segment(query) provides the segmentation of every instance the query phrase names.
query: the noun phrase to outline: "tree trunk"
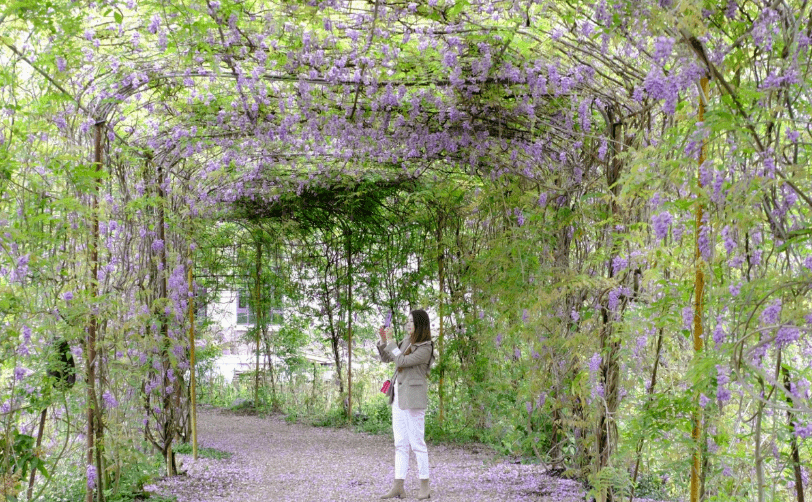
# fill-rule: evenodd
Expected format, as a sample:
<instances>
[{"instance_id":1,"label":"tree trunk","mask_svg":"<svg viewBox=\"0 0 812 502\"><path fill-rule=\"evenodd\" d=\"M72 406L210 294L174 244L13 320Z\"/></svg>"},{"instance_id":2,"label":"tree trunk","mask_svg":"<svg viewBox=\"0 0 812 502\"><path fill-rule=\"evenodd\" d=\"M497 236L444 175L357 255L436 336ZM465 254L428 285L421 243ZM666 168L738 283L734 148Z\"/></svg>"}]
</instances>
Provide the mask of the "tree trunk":
<instances>
[{"instance_id":1,"label":"tree trunk","mask_svg":"<svg viewBox=\"0 0 812 502\"><path fill-rule=\"evenodd\" d=\"M99 214L98 194L101 181L100 177L102 169L102 137L105 121L96 123L94 143L94 161L97 177L95 181L92 199L90 266L89 286L90 290L90 311L87 331L85 352L86 356L87 410L87 453L86 458L87 466L93 466L97 469L96 478L96 484L98 488L101 477L96 460L96 425L98 406L95 386L96 382L96 341L98 322L95 306L98 290L97 280L99 267L98 247L99 243ZM86 492L86 502L94 502L94 490L88 485ZM103 490L99 489L99 492L103 495Z\"/></svg>"},{"instance_id":2,"label":"tree trunk","mask_svg":"<svg viewBox=\"0 0 812 502\"><path fill-rule=\"evenodd\" d=\"M617 426L614 420L619 401L620 368L619 363L620 342L614 339L613 333L614 313L609 311L608 300L604 300L601 305L602 324L600 331L600 345L602 358L600 368L600 377L604 392L604 401L598 412L597 435L597 472L609 466L611 457L617 445ZM606 171L607 186L612 194L610 208L613 218L617 219L620 215L621 210L615 199L620 193L620 175L622 168L621 155L623 142L623 123L620 117L615 118L615 107L609 107L607 114L609 121L609 134L612 146L612 157L608 163ZM599 496L600 502L610 502L614 500L612 487L601 489ZM613 278L612 258L617 253L613 251L608 261L608 277ZM622 311L626 301L624 297L616 308Z\"/></svg>"},{"instance_id":3,"label":"tree trunk","mask_svg":"<svg viewBox=\"0 0 812 502\"><path fill-rule=\"evenodd\" d=\"M168 377L171 366L171 361L168 353L171 342L168 331L169 317L164 309L158 313L161 320L161 351L163 366L163 385L162 392L164 397L163 402L164 419L163 430L163 453L166 461L167 475L172 476L176 475L176 470L174 454L172 448L175 432L175 408L172 402L173 395L178 392L177 386ZM160 161L157 165L158 181L158 222L157 235L163 244L160 250L160 260L163 265L159 282L159 298L165 301L168 299L168 269L166 249L167 245L165 231L165 212L166 196L164 190L164 170ZM170 387L174 389L172 393L167 391Z\"/></svg>"},{"instance_id":4,"label":"tree trunk","mask_svg":"<svg viewBox=\"0 0 812 502\"><path fill-rule=\"evenodd\" d=\"M198 455L196 400L196 385L195 362L195 306L193 292L194 294L193 281L193 266L190 252L188 279L189 297L189 333L190 355L190 376L191 428L193 459L197 461Z\"/></svg>"},{"instance_id":5,"label":"tree trunk","mask_svg":"<svg viewBox=\"0 0 812 502\"><path fill-rule=\"evenodd\" d=\"M611 315L607 307L602 306L603 322L600 334L600 339L603 357L600 366L601 378L604 388L604 404L600 408L598 426L598 465L599 471L609 466L611 457L617 446L617 425L615 421L615 415L619 402L619 394L620 372L619 361L620 343L612 340L613 334ZM601 491L601 502L610 502L614 500L613 490L609 488Z\"/></svg>"},{"instance_id":6,"label":"tree trunk","mask_svg":"<svg viewBox=\"0 0 812 502\"><path fill-rule=\"evenodd\" d=\"M343 380L341 374L341 361L338 335L336 331L335 322L330 302L330 292L327 285L327 282L329 278L329 271L326 270L322 289L324 297L323 304L327 312L328 318L331 345L333 352L336 369L336 373L339 384L339 394L343 396ZM329 269L329 264L327 266Z\"/></svg>"},{"instance_id":7,"label":"tree trunk","mask_svg":"<svg viewBox=\"0 0 812 502\"><path fill-rule=\"evenodd\" d=\"M648 396L647 405L649 404L654 393L662 346L664 328L660 328L658 334L655 359L652 371L649 388L647 392ZM629 500L629 502L633 501L635 486L638 476L642 454L642 450L644 443L644 434L639 440L636 449L636 459L633 474L632 485Z\"/></svg>"},{"instance_id":8,"label":"tree trunk","mask_svg":"<svg viewBox=\"0 0 812 502\"><path fill-rule=\"evenodd\" d=\"M36 440L36 449L38 452L41 446L41 442L44 431L44 427L46 419L47 413L47 407L44 407L41 413L40 419L40 423L38 428L38 432ZM33 497L33 489L35 481L36 468L31 467L31 470L27 495L29 502Z\"/></svg>"},{"instance_id":9,"label":"tree trunk","mask_svg":"<svg viewBox=\"0 0 812 502\"><path fill-rule=\"evenodd\" d=\"M764 487L765 489L764 471L762 451L762 423L764 404L761 400L758 401L755 419L754 442L754 460L756 472L757 491L758 495L757 498L759 502L764 502L765 498Z\"/></svg>"},{"instance_id":10,"label":"tree trunk","mask_svg":"<svg viewBox=\"0 0 812 502\"><path fill-rule=\"evenodd\" d=\"M254 403L254 409L257 410L259 403L258 399L260 367L260 354L261 350L260 346L261 338L260 340L261 328L264 324L264 310L262 306L261 296L262 250L262 244L259 236L257 236L256 248L255 290L254 300L255 312L255 331L256 353L255 376Z\"/></svg>"},{"instance_id":11,"label":"tree trunk","mask_svg":"<svg viewBox=\"0 0 812 502\"><path fill-rule=\"evenodd\" d=\"M790 395L790 375L787 367L782 367L783 378L786 400L788 405L787 416L787 423L790 434L790 441L792 462L794 474L797 502L804 502L804 489L798 443L794 428L795 417L792 411L794 404Z\"/></svg>"},{"instance_id":12,"label":"tree trunk","mask_svg":"<svg viewBox=\"0 0 812 502\"><path fill-rule=\"evenodd\" d=\"M346 246L346 256L348 267L347 298L348 298L347 313L348 372L348 397L347 416L350 421L352 420L352 316L353 308L352 304L353 300L352 291L353 277L351 243L352 233L350 229L345 230Z\"/></svg>"},{"instance_id":13,"label":"tree trunk","mask_svg":"<svg viewBox=\"0 0 812 502\"><path fill-rule=\"evenodd\" d=\"M704 312L704 274L702 266L701 253L699 246L699 237L704 227L703 218L703 205L698 202L696 212L695 257L695 268L694 317L693 342L695 355L703 350L703 342L702 338L703 330L702 320ZM690 493L690 502L699 502L701 498L701 480L700 480L702 457L700 441L702 434L702 410L698 401L699 397L697 394L694 398L694 410L692 414L693 427L692 431L693 449L693 458L691 470ZM704 122L705 103L708 95L708 77L702 77L700 84L702 94L699 98L698 122ZM700 167L705 162L705 142L703 138L698 162ZM702 188L701 176L698 176L698 185Z\"/></svg>"},{"instance_id":14,"label":"tree trunk","mask_svg":"<svg viewBox=\"0 0 812 502\"><path fill-rule=\"evenodd\" d=\"M267 323L262 326L262 336L265 344L266 358L266 363L268 367L272 390L272 405L275 411L278 406L277 397L277 392L272 357L272 352Z\"/></svg>"},{"instance_id":15,"label":"tree trunk","mask_svg":"<svg viewBox=\"0 0 812 502\"><path fill-rule=\"evenodd\" d=\"M445 258L442 241L443 240L444 214L441 210L438 214L438 220L436 230L439 287L438 302L439 331L438 336L438 353L440 361L443 362L444 346L444 324L443 315L444 311L445 269ZM438 420L441 427L444 422L444 370L441 363L439 374L438 392L439 402L439 415Z\"/></svg>"}]
</instances>

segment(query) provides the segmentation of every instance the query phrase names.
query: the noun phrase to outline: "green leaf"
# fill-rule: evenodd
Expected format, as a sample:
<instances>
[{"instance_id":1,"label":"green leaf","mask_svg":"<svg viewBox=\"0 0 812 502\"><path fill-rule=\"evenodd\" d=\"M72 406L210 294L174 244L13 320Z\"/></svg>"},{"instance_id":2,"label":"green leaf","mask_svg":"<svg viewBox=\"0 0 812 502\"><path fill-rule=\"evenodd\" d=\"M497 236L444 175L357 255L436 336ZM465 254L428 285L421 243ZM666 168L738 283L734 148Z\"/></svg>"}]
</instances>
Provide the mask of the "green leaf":
<instances>
[{"instance_id":1,"label":"green leaf","mask_svg":"<svg viewBox=\"0 0 812 502\"><path fill-rule=\"evenodd\" d=\"M117 24L121 24L123 20L123 15L121 12L117 11L114 14L114 18Z\"/></svg>"}]
</instances>

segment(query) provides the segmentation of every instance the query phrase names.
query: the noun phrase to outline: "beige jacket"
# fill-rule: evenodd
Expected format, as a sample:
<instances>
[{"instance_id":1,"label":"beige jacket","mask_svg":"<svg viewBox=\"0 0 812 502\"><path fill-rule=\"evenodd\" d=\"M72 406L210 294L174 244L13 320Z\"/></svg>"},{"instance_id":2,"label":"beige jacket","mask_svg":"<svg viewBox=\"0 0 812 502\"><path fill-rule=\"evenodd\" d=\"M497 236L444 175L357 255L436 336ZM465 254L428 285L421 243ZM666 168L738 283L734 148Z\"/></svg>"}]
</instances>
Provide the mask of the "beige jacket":
<instances>
[{"instance_id":1,"label":"beige jacket","mask_svg":"<svg viewBox=\"0 0 812 502\"><path fill-rule=\"evenodd\" d=\"M416 344L409 355L403 354L410 344L407 337L400 344L400 348L394 341L386 345L380 341L377 346L382 362L394 362L396 367L395 378L391 385L397 385L398 405L400 409L427 409L427 395L428 389L427 374L434 347L430 341ZM392 404L392 397L389 402Z\"/></svg>"}]
</instances>

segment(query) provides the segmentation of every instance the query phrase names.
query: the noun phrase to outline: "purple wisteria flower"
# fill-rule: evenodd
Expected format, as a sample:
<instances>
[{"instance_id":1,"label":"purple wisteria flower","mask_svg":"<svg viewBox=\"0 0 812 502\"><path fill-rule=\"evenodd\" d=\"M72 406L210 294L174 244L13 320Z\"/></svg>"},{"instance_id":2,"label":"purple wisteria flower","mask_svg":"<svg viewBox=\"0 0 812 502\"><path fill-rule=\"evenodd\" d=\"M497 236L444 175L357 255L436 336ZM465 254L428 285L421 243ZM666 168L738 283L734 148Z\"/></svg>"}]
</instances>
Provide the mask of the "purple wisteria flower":
<instances>
[{"instance_id":1,"label":"purple wisteria flower","mask_svg":"<svg viewBox=\"0 0 812 502\"><path fill-rule=\"evenodd\" d=\"M67 68L67 64L66 59L60 56L56 58L56 62L57 68L59 72L65 72Z\"/></svg>"},{"instance_id":2,"label":"purple wisteria flower","mask_svg":"<svg viewBox=\"0 0 812 502\"><path fill-rule=\"evenodd\" d=\"M725 193L722 189L726 180L726 175L725 171L721 170L716 172L717 173L714 179L712 189L713 187L713 192L711 197L714 202L719 205L723 205L723 200Z\"/></svg>"},{"instance_id":3,"label":"purple wisteria flower","mask_svg":"<svg viewBox=\"0 0 812 502\"><path fill-rule=\"evenodd\" d=\"M713 179L713 171L711 168L711 162L706 160L699 167L699 173L700 183L702 187L707 187L712 185ZM701 146L701 141L698 145Z\"/></svg>"},{"instance_id":4,"label":"purple wisteria flower","mask_svg":"<svg viewBox=\"0 0 812 502\"><path fill-rule=\"evenodd\" d=\"M778 347L782 348L789 344L798 340L799 335L799 331L797 327L793 326L786 325L781 327L776 333L775 342Z\"/></svg>"},{"instance_id":5,"label":"purple wisteria flower","mask_svg":"<svg viewBox=\"0 0 812 502\"><path fill-rule=\"evenodd\" d=\"M732 229L727 225L722 228L721 234L724 240L724 246L727 253L729 257L736 248L737 244L733 237L732 233Z\"/></svg>"},{"instance_id":6,"label":"purple wisteria flower","mask_svg":"<svg viewBox=\"0 0 812 502\"><path fill-rule=\"evenodd\" d=\"M663 240L667 237L670 225L671 225L672 217L670 213L666 211L664 211L652 217L652 224L656 238L659 240Z\"/></svg>"},{"instance_id":7,"label":"purple wisteria flower","mask_svg":"<svg viewBox=\"0 0 812 502\"><path fill-rule=\"evenodd\" d=\"M675 241L679 241L685 232L685 224L681 222L678 222L680 223L674 225L672 230L672 234L673 238Z\"/></svg>"},{"instance_id":8,"label":"purple wisteria flower","mask_svg":"<svg viewBox=\"0 0 812 502\"><path fill-rule=\"evenodd\" d=\"M654 43L654 51L653 58L656 63L660 65L663 65L671 55L675 41L670 37L663 37L661 36L656 39Z\"/></svg>"},{"instance_id":9,"label":"purple wisteria flower","mask_svg":"<svg viewBox=\"0 0 812 502\"><path fill-rule=\"evenodd\" d=\"M710 233L711 229L709 222L709 216L707 212L702 215L702 220L703 224L700 229L697 245L703 258L710 261L712 249Z\"/></svg>"},{"instance_id":10,"label":"purple wisteria flower","mask_svg":"<svg viewBox=\"0 0 812 502\"><path fill-rule=\"evenodd\" d=\"M735 0L728 0L727 6L725 11L725 15L728 19L732 19L735 17L738 6Z\"/></svg>"},{"instance_id":11,"label":"purple wisteria flower","mask_svg":"<svg viewBox=\"0 0 812 502\"><path fill-rule=\"evenodd\" d=\"M603 161L605 158L606 154L608 150L608 143L606 138L602 138L601 141L598 151L598 154L599 160Z\"/></svg>"},{"instance_id":12,"label":"purple wisteria flower","mask_svg":"<svg viewBox=\"0 0 812 502\"><path fill-rule=\"evenodd\" d=\"M761 263L761 261L763 254L763 250L761 249L755 249L750 257L749 263L754 267L758 267Z\"/></svg>"},{"instance_id":13,"label":"purple wisteria flower","mask_svg":"<svg viewBox=\"0 0 812 502\"><path fill-rule=\"evenodd\" d=\"M160 18L156 13L152 18L148 30L151 34L156 34L158 31L159 26L160 28Z\"/></svg>"},{"instance_id":14,"label":"purple wisteria flower","mask_svg":"<svg viewBox=\"0 0 812 502\"><path fill-rule=\"evenodd\" d=\"M628 259L624 258L620 256L615 256L612 261L612 271L614 275L628 267Z\"/></svg>"},{"instance_id":15,"label":"purple wisteria flower","mask_svg":"<svg viewBox=\"0 0 812 502\"><path fill-rule=\"evenodd\" d=\"M155 239L152 243L151 247L153 252L160 252L164 247L164 241L160 239Z\"/></svg>"},{"instance_id":16,"label":"purple wisteria flower","mask_svg":"<svg viewBox=\"0 0 812 502\"><path fill-rule=\"evenodd\" d=\"M725 340L727 336L726 332L724 330L721 315L716 317L716 325L713 332L712 338L714 342L717 346L721 345Z\"/></svg>"},{"instance_id":17,"label":"purple wisteria flower","mask_svg":"<svg viewBox=\"0 0 812 502\"><path fill-rule=\"evenodd\" d=\"M810 388L811 386L810 381L805 378L801 378L798 382L791 382L790 386L791 390L791 394L798 399L809 399L810 395Z\"/></svg>"},{"instance_id":18,"label":"purple wisteria flower","mask_svg":"<svg viewBox=\"0 0 812 502\"><path fill-rule=\"evenodd\" d=\"M97 480L97 471L95 465L89 464L91 465L87 465L86 470L87 486L90 491L96 488Z\"/></svg>"},{"instance_id":19,"label":"purple wisteria flower","mask_svg":"<svg viewBox=\"0 0 812 502\"><path fill-rule=\"evenodd\" d=\"M74 299L74 295L72 291L68 291L63 294L63 300L68 301L70 301Z\"/></svg>"},{"instance_id":20,"label":"purple wisteria flower","mask_svg":"<svg viewBox=\"0 0 812 502\"><path fill-rule=\"evenodd\" d=\"M608 297L608 309L615 312L619 304L620 296L621 292L621 288L616 288L609 292Z\"/></svg>"},{"instance_id":21,"label":"purple wisteria flower","mask_svg":"<svg viewBox=\"0 0 812 502\"><path fill-rule=\"evenodd\" d=\"M118 406L118 402L112 394L108 388L103 394L103 399L105 403L108 408L115 408Z\"/></svg>"},{"instance_id":22,"label":"purple wisteria flower","mask_svg":"<svg viewBox=\"0 0 812 502\"><path fill-rule=\"evenodd\" d=\"M674 80L664 75L660 67L654 66L647 75L644 81L644 89L653 100L664 101L663 111L667 114L671 115L675 112L676 104L678 97L678 89Z\"/></svg>"},{"instance_id":23,"label":"purple wisteria flower","mask_svg":"<svg viewBox=\"0 0 812 502\"><path fill-rule=\"evenodd\" d=\"M728 265L733 269L741 267L745 260L744 256L740 255L733 255L728 261Z\"/></svg>"},{"instance_id":24,"label":"purple wisteria flower","mask_svg":"<svg viewBox=\"0 0 812 502\"><path fill-rule=\"evenodd\" d=\"M683 324L683 329L690 330L692 329L694 320L694 310L693 306L688 306L683 308L681 312Z\"/></svg>"},{"instance_id":25,"label":"purple wisteria flower","mask_svg":"<svg viewBox=\"0 0 812 502\"><path fill-rule=\"evenodd\" d=\"M775 160L772 152L773 151L769 150L763 154L763 164L764 166L762 174L766 177L770 179L775 179L775 173L776 169Z\"/></svg>"},{"instance_id":26,"label":"purple wisteria flower","mask_svg":"<svg viewBox=\"0 0 812 502\"><path fill-rule=\"evenodd\" d=\"M581 129L584 134L589 133L591 128L591 113L592 97L586 97L579 103L579 113Z\"/></svg>"},{"instance_id":27,"label":"purple wisteria flower","mask_svg":"<svg viewBox=\"0 0 812 502\"><path fill-rule=\"evenodd\" d=\"M595 352L588 362L589 371L591 375L595 375L599 372L602 361L602 357L599 353Z\"/></svg>"},{"instance_id":28,"label":"purple wisteria flower","mask_svg":"<svg viewBox=\"0 0 812 502\"><path fill-rule=\"evenodd\" d=\"M29 268L28 266L30 258L30 254L26 254L18 257L16 261L16 267L11 277L11 282L22 282L28 274Z\"/></svg>"},{"instance_id":29,"label":"purple wisteria flower","mask_svg":"<svg viewBox=\"0 0 812 502\"><path fill-rule=\"evenodd\" d=\"M15 381L20 381L24 379L31 371L28 369L20 366L16 366L14 372L14 377Z\"/></svg>"},{"instance_id":30,"label":"purple wisteria flower","mask_svg":"<svg viewBox=\"0 0 812 502\"><path fill-rule=\"evenodd\" d=\"M703 393L700 394L699 403L700 407L704 409L710 401L710 399Z\"/></svg>"},{"instance_id":31,"label":"purple wisteria flower","mask_svg":"<svg viewBox=\"0 0 812 502\"><path fill-rule=\"evenodd\" d=\"M806 439L812 436L812 422L806 424L806 426L801 426L799 422L795 422L794 425L795 433L798 437L802 439Z\"/></svg>"},{"instance_id":32,"label":"purple wisteria flower","mask_svg":"<svg viewBox=\"0 0 812 502\"><path fill-rule=\"evenodd\" d=\"M730 383L729 369L722 365L716 365L717 373L717 400L721 404L731 399L731 391L725 387Z\"/></svg>"},{"instance_id":33,"label":"purple wisteria flower","mask_svg":"<svg viewBox=\"0 0 812 502\"><path fill-rule=\"evenodd\" d=\"M782 302L780 298L777 298L770 304L763 311L760 316L760 320L762 324L769 325L773 325L779 323L782 306Z\"/></svg>"},{"instance_id":34,"label":"purple wisteria flower","mask_svg":"<svg viewBox=\"0 0 812 502\"><path fill-rule=\"evenodd\" d=\"M93 126L95 122L92 118L89 118L83 122L80 127L80 131L84 134L87 134L92 126Z\"/></svg>"}]
</instances>

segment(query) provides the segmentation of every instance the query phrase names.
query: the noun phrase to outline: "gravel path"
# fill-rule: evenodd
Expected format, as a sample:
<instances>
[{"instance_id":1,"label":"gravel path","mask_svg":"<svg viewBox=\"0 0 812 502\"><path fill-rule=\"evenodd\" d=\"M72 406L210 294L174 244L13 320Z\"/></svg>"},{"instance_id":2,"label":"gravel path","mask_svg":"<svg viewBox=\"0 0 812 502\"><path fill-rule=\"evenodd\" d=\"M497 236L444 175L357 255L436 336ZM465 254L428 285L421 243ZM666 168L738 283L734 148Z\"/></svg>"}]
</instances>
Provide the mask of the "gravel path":
<instances>
[{"instance_id":1,"label":"gravel path","mask_svg":"<svg viewBox=\"0 0 812 502\"><path fill-rule=\"evenodd\" d=\"M348 429L323 428L287 423L279 416L261 418L202 408L198 414L199 446L233 452L233 456L228 460L199 459L195 463L189 455L179 455L188 474L162 480L150 488L154 493L177 496L178 502L375 501L392 485L394 451L392 435L373 435L354 432ZM583 500L583 493L577 483L543 475L539 466L512 464L483 448L428 445L432 479L432 500L451 502L492 501L524 501L571 502ZM415 500L419 484L415 458L412 453L408 478L405 483L408 499Z\"/></svg>"}]
</instances>

